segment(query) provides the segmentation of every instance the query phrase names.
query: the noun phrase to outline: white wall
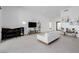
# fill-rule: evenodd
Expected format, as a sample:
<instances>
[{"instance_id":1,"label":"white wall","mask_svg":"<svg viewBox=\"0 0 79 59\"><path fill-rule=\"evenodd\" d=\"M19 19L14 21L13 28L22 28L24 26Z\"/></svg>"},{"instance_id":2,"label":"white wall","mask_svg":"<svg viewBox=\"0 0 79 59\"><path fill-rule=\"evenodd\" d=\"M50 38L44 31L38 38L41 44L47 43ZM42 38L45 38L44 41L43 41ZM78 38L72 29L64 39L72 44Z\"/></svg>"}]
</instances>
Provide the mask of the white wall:
<instances>
[{"instance_id":1,"label":"white wall","mask_svg":"<svg viewBox=\"0 0 79 59\"><path fill-rule=\"evenodd\" d=\"M18 8L14 7L5 7L3 8L2 9L2 27L13 28L20 26L19 25L18 10Z\"/></svg>"},{"instance_id":2,"label":"white wall","mask_svg":"<svg viewBox=\"0 0 79 59\"><path fill-rule=\"evenodd\" d=\"M35 13L31 11L25 10L27 9L20 9L19 11L19 15L20 25L22 25L22 21L26 21L26 25L23 26L27 29L26 32L28 29L28 22L30 21L34 21L38 22L38 20L41 24L41 31L43 32L48 31L48 27L49 25L48 22L49 24L49 19L44 16L40 13L38 14L39 13Z\"/></svg>"},{"instance_id":3,"label":"white wall","mask_svg":"<svg viewBox=\"0 0 79 59\"><path fill-rule=\"evenodd\" d=\"M38 19L41 23L41 31L44 32L49 30L49 22L51 21L53 25L52 26L55 31L56 29L56 21L59 20L54 18L61 16L60 15L60 10L66 7L60 7L62 6L56 7L57 6L51 7L22 7L18 6L20 7L15 6L17 7L9 6L7 7L3 7L2 12L2 27L13 28L20 27L24 26L25 28L25 32L29 31L28 30L28 21L31 21L29 20L34 21L38 21ZM22 22L23 21L27 22L26 23L26 25L23 25Z\"/></svg>"},{"instance_id":4,"label":"white wall","mask_svg":"<svg viewBox=\"0 0 79 59\"><path fill-rule=\"evenodd\" d=\"M44 13L34 13L34 12L27 9L21 8L17 7L19 8L15 7L3 7L2 12L2 20L3 18L2 25L3 23L2 27L13 28L24 26L25 28L26 33L28 30L28 23L30 20L33 21L40 21L41 23L41 31L44 32L49 30L49 26L48 28L49 24L49 20L51 19L46 17L42 14ZM23 21L27 22L26 23L26 25L23 25L22 22Z\"/></svg>"}]
</instances>

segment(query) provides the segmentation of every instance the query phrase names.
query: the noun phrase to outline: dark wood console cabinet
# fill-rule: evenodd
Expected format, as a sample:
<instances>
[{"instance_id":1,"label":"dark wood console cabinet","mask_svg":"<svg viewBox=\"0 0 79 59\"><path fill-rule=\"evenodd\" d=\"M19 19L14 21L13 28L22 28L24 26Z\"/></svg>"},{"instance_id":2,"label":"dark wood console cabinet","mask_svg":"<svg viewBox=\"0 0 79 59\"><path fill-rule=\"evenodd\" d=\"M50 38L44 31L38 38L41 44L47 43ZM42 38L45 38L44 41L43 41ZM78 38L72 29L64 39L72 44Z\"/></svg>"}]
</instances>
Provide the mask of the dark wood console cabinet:
<instances>
[{"instance_id":1,"label":"dark wood console cabinet","mask_svg":"<svg viewBox=\"0 0 79 59\"><path fill-rule=\"evenodd\" d=\"M12 29L8 28L2 28L2 40L7 40L5 39L16 37L25 35L24 34L24 27L19 27L21 28L16 28Z\"/></svg>"}]
</instances>

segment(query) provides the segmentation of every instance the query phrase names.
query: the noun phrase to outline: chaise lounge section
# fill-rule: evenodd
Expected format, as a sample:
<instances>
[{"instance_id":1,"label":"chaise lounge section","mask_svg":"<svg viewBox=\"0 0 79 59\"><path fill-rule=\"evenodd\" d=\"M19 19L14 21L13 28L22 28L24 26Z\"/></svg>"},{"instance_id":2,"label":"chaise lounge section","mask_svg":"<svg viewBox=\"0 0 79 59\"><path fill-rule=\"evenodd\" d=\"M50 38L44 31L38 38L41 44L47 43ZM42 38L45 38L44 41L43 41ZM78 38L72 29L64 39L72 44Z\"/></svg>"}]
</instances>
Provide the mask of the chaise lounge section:
<instances>
[{"instance_id":1,"label":"chaise lounge section","mask_svg":"<svg viewBox=\"0 0 79 59\"><path fill-rule=\"evenodd\" d=\"M37 37L38 40L46 44L49 44L59 38L60 38L60 33L56 31L50 31L52 32L47 32L42 34L38 34Z\"/></svg>"}]
</instances>

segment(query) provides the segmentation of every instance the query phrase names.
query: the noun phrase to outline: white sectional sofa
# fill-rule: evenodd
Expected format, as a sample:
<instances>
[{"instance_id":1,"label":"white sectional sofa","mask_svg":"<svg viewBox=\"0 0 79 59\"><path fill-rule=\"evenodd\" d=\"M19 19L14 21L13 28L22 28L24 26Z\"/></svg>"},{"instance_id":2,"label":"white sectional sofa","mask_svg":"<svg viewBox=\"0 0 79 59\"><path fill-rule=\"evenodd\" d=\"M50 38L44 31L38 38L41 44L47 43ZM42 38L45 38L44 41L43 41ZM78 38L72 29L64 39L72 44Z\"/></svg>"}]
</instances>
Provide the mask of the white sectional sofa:
<instances>
[{"instance_id":1,"label":"white sectional sofa","mask_svg":"<svg viewBox=\"0 0 79 59\"><path fill-rule=\"evenodd\" d=\"M48 44L57 39L60 38L60 33L56 31L49 31L51 32L42 33L44 34L39 34L37 35L37 39L47 44Z\"/></svg>"}]
</instances>

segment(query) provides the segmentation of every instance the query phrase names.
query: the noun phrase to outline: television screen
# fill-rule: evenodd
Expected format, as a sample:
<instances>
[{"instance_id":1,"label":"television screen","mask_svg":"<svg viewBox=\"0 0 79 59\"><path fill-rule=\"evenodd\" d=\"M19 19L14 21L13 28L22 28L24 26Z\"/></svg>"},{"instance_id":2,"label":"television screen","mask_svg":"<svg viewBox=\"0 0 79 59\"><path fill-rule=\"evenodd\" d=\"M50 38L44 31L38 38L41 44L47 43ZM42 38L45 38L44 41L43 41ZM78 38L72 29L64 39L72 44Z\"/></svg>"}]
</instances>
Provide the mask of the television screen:
<instances>
[{"instance_id":1,"label":"television screen","mask_svg":"<svg viewBox=\"0 0 79 59\"><path fill-rule=\"evenodd\" d=\"M29 22L28 27L36 27L37 23L36 25L36 22Z\"/></svg>"}]
</instances>

